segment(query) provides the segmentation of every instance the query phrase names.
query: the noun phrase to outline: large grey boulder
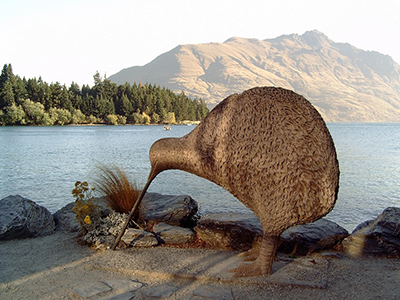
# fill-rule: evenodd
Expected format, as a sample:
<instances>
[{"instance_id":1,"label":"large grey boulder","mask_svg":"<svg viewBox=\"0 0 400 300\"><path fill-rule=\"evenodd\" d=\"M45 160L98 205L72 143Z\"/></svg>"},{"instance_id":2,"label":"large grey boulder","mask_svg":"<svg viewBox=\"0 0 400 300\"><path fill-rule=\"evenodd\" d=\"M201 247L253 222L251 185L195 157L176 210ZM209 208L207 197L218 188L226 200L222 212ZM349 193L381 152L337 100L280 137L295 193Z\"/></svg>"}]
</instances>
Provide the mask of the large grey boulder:
<instances>
[{"instance_id":1,"label":"large grey boulder","mask_svg":"<svg viewBox=\"0 0 400 300\"><path fill-rule=\"evenodd\" d=\"M369 226L376 221L374 220L376 219L370 219L372 220L368 220L361 223L357 226L356 227L353 231L352 234L356 232L357 231Z\"/></svg>"},{"instance_id":2,"label":"large grey boulder","mask_svg":"<svg viewBox=\"0 0 400 300\"><path fill-rule=\"evenodd\" d=\"M75 205L75 202L70 202L53 214L56 226L56 230L71 232L76 232L80 230L79 222L76 219L76 215L73 209ZM103 197L98 198L94 198L92 202L100 207L100 211L101 217L105 217L111 214L112 210L108 207Z\"/></svg>"},{"instance_id":3,"label":"large grey boulder","mask_svg":"<svg viewBox=\"0 0 400 300\"><path fill-rule=\"evenodd\" d=\"M150 227L157 223L164 222L172 225L181 226L186 226L190 227L193 216L197 213L198 207L197 202L189 196L183 195L179 196L163 195L155 193L147 193L142 202L140 209L140 221L145 222ZM54 216L58 230L74 232L79 230L79 225L76 219L76 215L72 209L75 205L75 202L71 202L55 213ZM93 199L94 204L99 205L101 210L101 215L103 218L109 215L112 211L107 205L103 197Z\"/></svg>"},{"instance_id":4,"label":"large grey boulder","mask_svg":"<svg viewBox=\"0 0 400 300\"><path fill-rule=\"evenodd\" d=\"M73 210L74 205L75 207L75 202L71 202L59 210L53 215L54 217L55 222L56 226L56 230L71 232L78 232L80 228L79 224L76 219L76 215L74 211Z\"/></svg>"},{"instance_id":5,"label":"large grey boulder","mask_svg":"<svg viewBox=\"0 0 400 300\"><path fill-rule=\"evenodd\" d=\"M162 222L172 225L186 227L190 227L191 225L193 216L197 213L198 207L197 202L187 195L163 195L156 193L147 193L141 203L139 218L139 221L144 222L150 226Z\"/></svg>"},{"instance_id":6,"label":"large grey boulder","mask_svg":"<svg viewBox=\"0 0 400 300\"><path fill-rule=\"evenodd\" d=\"M281 244L278 250L280 252L301 255L305 255L314 252L333 248L349 235L346 229L331 221L326 219L320 219L314 222L302 225L294 226L288 229L281 234Z\"/></svg>"},{"instance_id":7,"label":"large grey boulder","mask_svg":"<svg viewBox=\"0 0 400 300\"><path fill-rule=\"evenodd\" d=\"M359 225L351 235L342 242L344 252L352 256L357 257L365 255L366 256L380 256L400 258L400 208L394 207L388 207L373 221L369 221Z\"/></svg>"},{"instance_id":8,"label":"large grey boulder","mask_svg":"<svg viewBox=\"0 0 400 300\"><path fill-rule=\"evenodd\" d=\"M13 239L28 238L52 234L55 229L55 224L53 216L45 207L41 206L30 200L18 195L11 195L0 200L0 240L8 240Z\"/></svg>"},{"instance_id":9,"label":"large grey boulder","mask_svg":"<svg viewBox=\"0 0 400 300\"><path fill-rule=\"evenodd\" d=\"M253 213L212 213L204 216L199 220L195 229L200 239L213 248L224 249L230 249L242 251L248 250L260 242L262 238L262 228L259 220Z\"/></svg>"}]
</instances>

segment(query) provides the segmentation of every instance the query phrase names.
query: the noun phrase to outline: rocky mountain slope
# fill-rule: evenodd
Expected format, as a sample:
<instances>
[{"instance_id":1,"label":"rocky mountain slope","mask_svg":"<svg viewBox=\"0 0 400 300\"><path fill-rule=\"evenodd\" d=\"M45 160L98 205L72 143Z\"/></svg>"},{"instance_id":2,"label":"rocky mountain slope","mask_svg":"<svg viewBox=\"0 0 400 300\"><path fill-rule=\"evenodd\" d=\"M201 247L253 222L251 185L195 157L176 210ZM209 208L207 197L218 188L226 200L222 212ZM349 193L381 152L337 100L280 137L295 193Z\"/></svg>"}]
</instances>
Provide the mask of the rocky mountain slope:
<instances>
[{"instance_id":1,"label":"rocky mountain slope","mask_svg":"<svg viewBox=\"0 0 400 300\"><path fill-rule=\"evenodd\" d=\"M128 82L154 83L161 86L165 86L177 92L184 91L187 95L204 99L209 106L213 107L227 96L257 86L278 86L293 90L309 99L328 122L400 122L400 66L389 56L373 51L364 51L346 43L335 43L322 33L317 31L309 31L301 35L295 34L285 35L272 39L263 40L234 37L222 43L181 45L159 56L144 66L137 66L125 69L109 77L111 81L121 84Z\"/></svg>"}]
</instances>

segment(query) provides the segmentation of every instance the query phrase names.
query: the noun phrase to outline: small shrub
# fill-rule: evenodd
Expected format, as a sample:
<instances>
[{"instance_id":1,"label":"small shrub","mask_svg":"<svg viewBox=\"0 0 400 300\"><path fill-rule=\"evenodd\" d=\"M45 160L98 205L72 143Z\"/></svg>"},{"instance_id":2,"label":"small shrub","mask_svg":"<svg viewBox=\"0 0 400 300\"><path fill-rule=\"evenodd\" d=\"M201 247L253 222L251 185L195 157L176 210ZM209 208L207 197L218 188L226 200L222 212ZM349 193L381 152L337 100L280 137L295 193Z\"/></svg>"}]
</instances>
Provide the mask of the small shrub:
<instances>
[{"instance_id":1,"label":"small shrub","mask_svg":"<svg viewBox=\"0 0 400 300\"><path fill-rule=\"evenodd\" d=\"M110 114L106 116L105 120L106 124L113 125L118 125L118 116L116 115Z\"/></svg>"},{"instance_id":2,"label":"small shrub","mask_svg":"<svg viewBox=\"0 0 400 300\"><path fill-rule=\"evenodd\" d=\"M154 112L151 116L151 123L155 124L159 124L160 122L160 116L156 113Z\"/></svg>"},{"instance_id":3,"label":"small shrub","mask_svg":"<svg viewBox=\"0 0 400 300\"><path fill-rule=\"evenodd\" d=\"M136 202L139 196L141 191L138 187L137 182L131 182L128 178L125 172L120 168L116 166L110 167L102 165L97 167L100 171L100 175L96 185L99 191L103 192L106 201L109 207L115 211L121 213L129 213ZM138 213L132 217L135 221L138 217Z\"/></svg>"},{"instance_id":4,"label":"small shrub","mask_svg":"<svg viewBox=\"0 0 400 300\"><path fill-rule=\"evenodd\" d=\"M175 124L176 122L175 113L173 112L169 112L166 117L164 121L165 123L170 124Z\"/></svg>"},{"instance_id":5,"label":"small shrub","mask_svg":"<svg viewBox=\"0 0 400 300\"><path fill-rule=\"evenodd\" d=\"M54 107L52 107L51 109L50 107L49 114L51 119L53 123L54 124L59 125L63 125L68 124L71 122L72 116L70 112L66 109L62 109Z\"/></svg>"},{"instance_id":6,"label":"small shrub","mask_svg":"<svg viewBox=\"0 0 400 300\"><path fill-rule=\"evenodd\" d=\"M143 117L140 113L134 112L136 113L132 113L130 116L129 115L127 119L128 123L133 124L142 124L143 122Z\"/></svg>"},{"instance_id":7,"label":"small shrub","mask_svg":"<svg viewBox=\"0 0 400 300\"><path fill-rule=\"evenodd\" d=\"M118 124L121 125L125 125L127 122L127 118L124 116L119 115L117 116L118 120Z\"/></svg>"},{"instance_id":8,"label":"small shrub","mask_svg":"<svg viewBox=\"0 0 400 300\"><path fill-rule=\"evenodd\" d=\"M149 125L151 121L151 117L144 112L142 114L142 123L148 125Z\"/></svg>"},{"instance_id":9,"label":"small shrub","mask_svg":"<svg viewBox=\"0 0 400 300\"><path fill-rule=\"evenodd\" d=\"M92 230L101 223L100 207L93 203L93 198L92 193L96 189L88 187L90 186L86 181L82 182L78 181L75 184L75 188L73 189L72 194L76 200L75 201L75 205L73 209L76 215L76 218L83 232L87 232Z\"/></svg>"},{"instance_id":10,"label":"small shrub","mask_svg":"<svg viewBox=\"0 0 400 300\"><path fill-rule=\"evenodd\" d=\"M83 124L87 123L86 117L82 112L81 110L77 109L75 109L72 114L71 119L71 123L74 124Z\"/></svg>"},{"instance_id":11,"label":"small shrub","mask_svg":"<svg viewBox=\"0 0 400 300\"><path fill-rule=\"evenodd\" d=\"M89 124L94 124L99 122L97 118L95 116L91 115L87 117L87 121L85 121Z\"/></svg>"}]
</instances>

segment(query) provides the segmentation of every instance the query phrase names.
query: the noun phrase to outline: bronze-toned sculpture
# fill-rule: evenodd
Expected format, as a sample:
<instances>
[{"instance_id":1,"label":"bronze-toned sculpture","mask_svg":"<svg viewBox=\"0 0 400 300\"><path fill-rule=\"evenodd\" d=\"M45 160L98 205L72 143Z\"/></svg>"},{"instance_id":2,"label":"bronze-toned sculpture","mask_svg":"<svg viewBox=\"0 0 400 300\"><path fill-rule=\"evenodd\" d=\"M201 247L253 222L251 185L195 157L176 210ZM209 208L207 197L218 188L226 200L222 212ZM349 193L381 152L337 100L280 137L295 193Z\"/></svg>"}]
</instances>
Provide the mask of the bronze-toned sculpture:
<instances>
[{"instance_id":1,"label":"bronze-toned sculpture","mask_svg":"<svg viewBox=\"0 0 400 300\"><path fill-rule=\"evenodd\" d=\"M156 141L150 149L151 171L146 185L138 202L140 201L152 180L163 170L177 169L189 172L212 181L227 190L254 212L261 222L263 229L263 239L258 256L252 264L243 264L236 269L236 276L252 276L272 273L272 265L276 252L280 234L289 227L314 221L322 217L332 210L337 198L339 179L339 168L334 143L323 119L313 106L303 97L286 89L271 87L258 87L230 96L217 105L193 131L181 138L167 138ZM123 233L122 231L113 248L114 250Z\"/></svg>"}]
</instances>

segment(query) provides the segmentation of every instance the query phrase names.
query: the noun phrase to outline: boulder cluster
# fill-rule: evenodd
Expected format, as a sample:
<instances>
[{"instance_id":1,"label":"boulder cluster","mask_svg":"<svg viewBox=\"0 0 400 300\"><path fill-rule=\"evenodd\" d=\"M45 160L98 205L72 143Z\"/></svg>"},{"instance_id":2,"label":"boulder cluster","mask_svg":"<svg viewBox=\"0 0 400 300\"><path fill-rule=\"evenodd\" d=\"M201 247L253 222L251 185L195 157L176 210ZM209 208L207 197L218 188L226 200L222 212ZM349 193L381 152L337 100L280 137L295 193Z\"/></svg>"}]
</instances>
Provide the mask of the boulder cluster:
<instances>
[{"instance_id":1,"label":"boulder cluster","mask_svg":"<svg viewBox=\"0 0 400 300\"><path fill-rule=\"evenodd\" d=\"M240 251L245 251L258 246L262 238L262 227L257 217L250 213L213 213L199 217L197 202L187 195L172 196L153 193L148 193L143 200L140 210L139 219L139 224L145 224L144 229L135 228L134 224L130 224L122 238L122 246L131 247L152 247L160 245L193 245L218 249L228 249ZM281 234L281 242L278 252L296 255L305 255L315 252L334 250L352 256L380 256L400 258L400 208L388 207L374 220L370 220L361 224L350 234L343 228L337 224L324 218L308 224L291 227ZM13 195L0 200L0 240L30 238L52 234L56 231L80 232L80 228L73 210L74 202L70 203L52 215L46 208L18 195ZM90 232L85 232L82 238L87 243L103 249L109 248L114 242L127 218L127 214L121 214L109 209L101 198L96 198L95 203L101 207L102 224Z\"/></svg>"}]
</instances>

